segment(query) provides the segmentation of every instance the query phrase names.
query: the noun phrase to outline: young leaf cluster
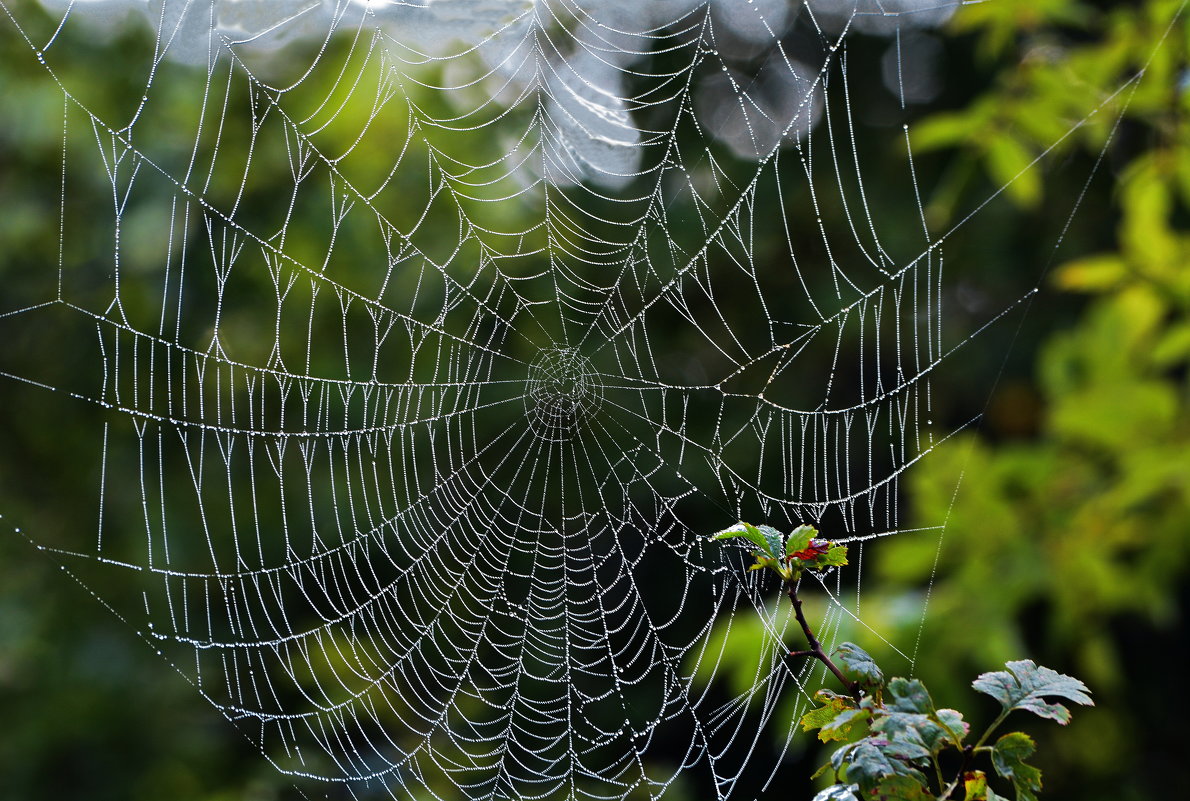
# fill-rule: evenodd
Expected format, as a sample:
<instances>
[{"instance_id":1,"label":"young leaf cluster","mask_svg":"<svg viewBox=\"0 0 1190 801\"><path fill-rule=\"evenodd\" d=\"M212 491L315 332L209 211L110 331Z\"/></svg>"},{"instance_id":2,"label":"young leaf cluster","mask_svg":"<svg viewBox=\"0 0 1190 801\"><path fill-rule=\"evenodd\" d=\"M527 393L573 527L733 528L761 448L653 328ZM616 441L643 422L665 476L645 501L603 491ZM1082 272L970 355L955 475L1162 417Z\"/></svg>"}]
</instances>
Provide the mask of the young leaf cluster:
<instances>
[{"instance_id":1,"label":"young leaf cluster","mask_svg":"<svg viewBox=\"0 0 1190 801\"><path fill-rule=\"evenodd\" d=\"M807 640L808 649L799 651L790 651L791 656L810 657L819 661L836 676L852 695L858 699L869 682L872 671L880 672L865 653L866 663L853 665L855 677L849 677L843 670L826 652L815 636L804 614L798 592L801 576L805 570L818 571L847 564L847 547L816 537L818 531L810 525L800 525L787 536L769 526L756 526L743 521L735 526L717 533L711 538L716 540L744 538L758 548L751 552L755 560L749 570L771 569L780 575L795 612L795 616ZM849 654L845 653L840 656L845 665Z\"/></svg>"},{"instance_id":2,"label":"young leaf cluster","mask_svg":"<svg viewBox=\"0 0 1190 801\"><path fill-rule=\"evenodd\" d=\"M981 674L971 686L999 701L1002 710L977 740L969 742L970 727L956 709L937 708L921 680L895 677L888 681L873 658L855 643L844 642L828 654L804 615L798 591L802 572L847 564L847 547L816 537L817 529L802 524L787 536L773 528L741 522L712 536L718 540L742 538L754 545L752 570L770 568L780 575L809 648L790 652L793 657L812 657L828 668L847 690L846 696L823 688L814 697L820 705L803 716L801 723L806 732L816 730L821 741L842 743L816 775L831 771L836 783L816 795L814 801L951 801L962 791L962 801L1008 801L989 784L989 773L975 766L975 759L986 756L995 775L1012 786L1016 801L1036 801L1041 787L1041 771L1025 762L1036 751L1032 738L1020 731L1003 734L991 745L988 740L1012 711L1025 711L1066 725L1071 712L1054 697L1091 706L1090 692L1083 682L1027 660L1009 661L1005 670Z\"/></svg>"},{"instance_id":3,"label":"young leaf cluster","mask_svg":"<svg viewBox=\"0 0 1190 801\"><path fill-rule=\"evenodd\" d=\"M828 568L847 565L847 547L817 537L818 531L810 525L800 525L787 535L767 525L757 526L743 521L712 536L716 540L743 538L757 547L751 553L755 560L748 570L773 569L787 582L797 581L804 570L819 571Z\"/></svg>"}]
</instances>

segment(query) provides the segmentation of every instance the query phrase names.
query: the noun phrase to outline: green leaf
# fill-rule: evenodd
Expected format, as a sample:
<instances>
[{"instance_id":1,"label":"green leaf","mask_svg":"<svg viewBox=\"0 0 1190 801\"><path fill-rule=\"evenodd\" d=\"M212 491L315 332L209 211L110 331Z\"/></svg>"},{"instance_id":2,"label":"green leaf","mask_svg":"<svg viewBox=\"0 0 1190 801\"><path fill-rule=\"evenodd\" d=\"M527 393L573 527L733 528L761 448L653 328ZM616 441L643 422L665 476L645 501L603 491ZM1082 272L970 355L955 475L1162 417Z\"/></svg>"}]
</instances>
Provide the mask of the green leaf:
<instances>
[{"instance_id":1,"label":"green leaf","mask_svg":"<svg viewBox=\"0 0 1190 801\"><path fill-rule=\"evenodd\" d=\"M721 540L735 538L745 538L767 553L771 557L777 557L777 552L772 549L768 539L760 529L748 523L742 521L736 525L712 535L711 540Z\"/></svg>"},{"instance_id":2,"label":"green leaf","mask_svg":"<svg viewBox=\"0 0 1190 801\"><path fill-rule=\"evenodd\" d=\"M762 534L765 540L766 549L773 557L779 560L785 555L782 549L783 534L771 526L763 525L754 527Z\"/></svg>"},{"instance_id":3,"label":"green leaf","mask_svg":"<svg viewBox=\"0 0 1190 801\"><path fill-rule=\"evenodd\" d=\"M992 750L992 762L999 775L1012 781L1019 801L1035 801L1042 785L1040 770L1032 766L1025 764L1024 760L1034 753L1035 747L1033 740L1027 735L1021 732L1013 732L1000 737Z\"/></svg>"},{"instance_id":4,"label":"green leaf","mask_svg":"<svg viewBox=\"0 0 1190 801\"><path fill-rule=\"evenodd\" d=\"M1187 360L1190 356L1190 324L1183 324L1179 326L1173 326L1162 335L1150 354L1153 361L1156 365L1163 367L1169 367Z\"/></svg>"},{"instance_id":5,"label":"green leaf","mask_svg":"<svg viewBox=\"0 0 1190 801\"><path fill-rule=\"evenodd\" d=\"M831 761L820 766L811 776L811 780L815 780L832 770L832 766Z\"/></svg>"},{"instance_id":6,"label":"green leaf","mask_svg":"<svg viewBox=\"0 0 1190 801\"><path fill-rule=\"evenodd\" d=\"M1056 696L1084 705L1093 705L1087 686L1079 680L1045 667L1038 666L1031 660L1007 662L1008 671L998 671L981 674L971 685L977 690L990 695L1000 702L1006 710L1026 710L1044 718L1052 719L1064 725L1070 721L1070 711L1061 704L1044 702L1045 697Z\"/></svg>"},{"instance_id":7,"label":"green leaf","mask_svg":"<svg viewBox=\"0 0 1190 801\"><path fill-rule=\"evenodd\" d=\"M856 782L865 794L872 793L884 779L893 776L905 776L924 784L925 776L910 764L886 752L887 742L867 738L846 749L844 760L847 764L846 777L849 781Z\"/></svg>"},{"instance_id":8,"label":"green leaf","mask_svg":"<svg viewBox=\"0 0 1190 801\"><path fill-rule=\"evenodd\" d=\"M892 700L887 705L895 711L912 713L929 714L933 711L933 704L928 692L922 682L916 679L907 679L900 677L894 677L889 683L887 688Z\"/></svg>"},{"instance_id":9,"label":"green leaf","mask_svg":"<svg viewBox=\"0 0 1190 801\"><path fill-rule=\"evenodd\" d=\"M839 747L831 756L829 762L829 767L833 769L837 778L846 765L852 754L858 744L850 744ZM822 769L811 777L816 778L827 766L825 764ZM860 742L867 742L865 740Z\"/></svg>"},{"instance_id":10,"label":"green leaf","mask_svg":"<svg viewBox=\"0 0 1190 801\"><path fill-rule=\"evenodd\" d=\"M854 734L859 733L871 715L870 710L860 709L844 709L828 723L821 728L819 739L824 742L832 740L839 740L844 741L852 739Z\"/></svg>"},{"instance_id":11,"label":"green leaf","mask_svg":"<svg viewBox=\"0 0 1190 801\"><path fill-rule=\"evenodd\" d=\"M848 755L846 774L848 780L856 782L865 794L874 789L881 779L896 774L897 766L878 747L868 740L863 740L852 749Z\"/></svg>"},{"instance_id":12,"label":"green leaf","mask_svg":"<svg viewBox=\"0 0 1190 801\"><path fill-rule=\"evenodd\" d=\"M970 771L964 774L964 788L965 792L964 801L987 801L989 791L986 774L982 771Z\"/></svg>"},{"instance_id":13,"label":"green leaf","mask_svg":"<svg viewBox=\"0 0 1190 801\"><path fill-rule=\"evenodd\" d=\"M785 542L784 553L786 556L806 549L811 541L818 533L814 527L807 525L800 525L792 531Z\"/></svg>"},{"instance_id":14,"label":"green leaf","mask_svg":"<svg viewBox=\"0 0 1190 801\"><path fill-rule=\"evenodd\" d=\"M974 114L966 113L938 113L915 125L912 132L912 144L915 152L919 152L951 146L968 140L971 135L981 130L984 121Z\"/></svg>"},{"instance_id":15,"label":"green leaf","mask_svg":"<svg viewBox=\"0 0 1190 801\"><path fill-rule=\"evenodd\" d=\"M853 791L859 787L856 785L836 784L819 792L813 797L812 801L858 801L857 797Z\"/></svg>"},{"instance_id":16,"label":"green leaf","mask_svg":"<svg viewBox=\"0 0 1190 801\"><path fill-rule=\"evenodd\" d=\"M969 724L964 721L961 713L955 710L945 708L936 711L935 716L942 729L947 740L959 747L970 729Z\"/></svg>"},{"instance_id":17,"label":"green leaf","mask_svg":"<svg viewBox=\"0 0 1190 801\"><path fill-rule=\"evenodd\" d=\"M898 738L881 746L881 750L889 757L903 764L922 763L930 757L930 752L921 741L920 732L915 728L906 728ZM911 738L918 741L914 743Z\"/></svg>"},{"instance_id":18,"label":"green leaf","mask_svg":"<svg viewBox=\"0 0 1190 801\"><path fill-rule=\"evenodd\" d=\"M856 677L860 684L870 688L880 686L883 682L883 673L872 657L857 645L849 642L844 642L834 651L834 655L842 665L844 671Z\"/></svg>"},{"instance_id":19,"label":"green leaf","mask_svg":"<svg viewBox=\"0 0 1190 801\"><path fill-rule=\"evenodd\" d=\"M894 741L906 746L898 752L907 758L915 759L939 753L949 742L959 746L966 732L966 726L961 726L951 730L945 727L934 717L918 713L907 713L892 711L883 716L873 727L873 731L878 731Z\"/></svg>"},{"instance_id":20,"label":"green leaf","mask_svg":"<svg viewBox=\"0 0 1190 801\"><path fill-rule=\"evenodd\" d=\"M1018 203L1027 207L1035 206L1040 200L1042 193L1040 170L1033 162L1033 155L1019 140L1006 135L1000 135L990 140L986 148L986 166L994 182L1003 187L1004 191Z\"/></svg>"},{"instance_id":21,"label":"green leaf","mask_svg":"<svg viewBox=\"0 0 1190 801\"><path fill-rule=\"evenodd\" d=\"M889 776L881 781L868 797L877 801L932 801L933 796L929 794L926 787L918 780L909 776L901 775Z\"/></svg>"},{"instance_id":22,"label":"green leaf","mask_svg":"<svg viewBox=\"0 0 1190 801\"><path fill-rule=\"evenodd\" d=\"M926 715L910 713L891 712L877 718L872 727L873 733L888 742L881 749L888 755L902 760L915 761L927 759L931 754L931 749L927 746L925 736L927 732L933 739L937 739L939 728Z\"/></svg>"},{"instance_id":23,"label":"green leaf","mask_svg":"<svg viewBox=\"0 0 1190 801\"><path fill-rule=\"evenodd\" d=\"M1073 291L1102 292L1114 289L1130 277L1123 258L1117 252L1090 256L1064 264L1054 274L1054 282L1062 288Z\"/></svg>"},{"instance_id":24,"label":"green leaf","mask_svg":"<svg viewBox=\"0 0 1190 801\"><path fill-rule=\"evenodd\" d=\"M847 546L843 545L832 545L827 553L820 561L820 567L837 566L844 566L848 564L847 556L848 552Z\"/></svg>"},{"instance_id":25,"label":"green leaf","mask_svg":"<svg viewBox=\"0 0 1190 801\"><path fill-rule=\"evenodd\" d=\"M855 710L855 704L852 699L827 690L820 690L814 697L823 705L806 713L800 721L804 731L821 729L834 723L844 711ZM855 726L859 725L861 721L852 721L847 726L835 726L829 731L824 730L819 732L818 737L823 743L833 740L849 740Z\"/></svg>"},{"instance_id":26,"label":"green leaf","mask_svg":"<svg viewBox=\"0 0 1190 801\"><path fill-rule=\"evenodd\" d=\"M759 552L754 552L753 555L756 559L756 562L748 568L749 571L762 569L768 567L776 568L778 564L777 560L763 555Z\"/></svg>"}]
</instances>

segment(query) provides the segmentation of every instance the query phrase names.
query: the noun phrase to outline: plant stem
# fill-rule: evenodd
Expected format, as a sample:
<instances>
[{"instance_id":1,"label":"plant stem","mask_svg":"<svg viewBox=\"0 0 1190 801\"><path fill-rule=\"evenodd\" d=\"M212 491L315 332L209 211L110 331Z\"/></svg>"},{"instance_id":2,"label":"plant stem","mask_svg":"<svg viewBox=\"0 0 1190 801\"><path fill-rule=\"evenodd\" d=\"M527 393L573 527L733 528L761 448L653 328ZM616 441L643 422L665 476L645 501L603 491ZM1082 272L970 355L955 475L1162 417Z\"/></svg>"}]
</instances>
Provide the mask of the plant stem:
<instances>
[{"instance_id":1,"label":"plant stem","mask_svg":"<svg viewBox=\"0 0 1190 801\"><path fill-rule=\"evenodd\" d=\"M982 748L993 733L1006 718L1011 710L1005 709L995 718L972 748L977 749Z\"/></svg>"},{"instance_id":2,"label":"plant stem","mask_svg":"<svg viewBox=\"0 0 1190 801\"><path fill-rule=\"evenodd\" d=\"M991 751L991 747L984 744L996 728L1001 724L1008 714L1008 710L1005 710L997 717L974 745L968 745L962 748L962 762L954 781L945 787L943 793L938 797L940 801L947 801L966 775L974 754ZM932 715L931 719L941 726L951 735L953 742L958 743L954 733L937 715Z\"/></svg>"},{"instance_id":3,"label":"plant stem","mask_svg":"<svg viewBox=\"0 0 1190 801\"><path fill-rule=\"evenodd\" d=\"M931 758L935 771L939 790L943 790L946 786L941 767L936 753L932 753Z\"/></svg>"},{"instance_id":4,"label":"plant stem","mask_svg":"<svg viewBox=\"0 0 1190 801\"><path fill-rule=\"evenodd\" d=\"M797 593L798 582L790 579L786 584L787 593L793 605L796 618L809 645L809 649L802 651L790 651L791 655L798 656L811 656L824 664L844 686L849 694L859 700L861 696L859 682L850 681L824 650L815 635L804 615L802 607L802 602Z\"/></svg>"},{"instance_id":5,"label":"plant stem","mask_svg":"<svg viewBox=\"0 0 1190 801\"><path fill-rule=\"evenodd\" d=\"M939 797L938 801L947 801L966 775L970 766L972 755L974 751L974 746L968 745L962 749L963 756L961 765L955 778L945 789L943 793Z\"/></svg>"},{"instance_id":6,"label":"plant stem","mask_svg":"<svg viewBox=\"0 0 1190 801\"><path fill-rule=\"evenodd\" d=\"M954 780L939 797L939 801L947 801L965 775L969 767L973 754L992 750L990 746L983 745L991 735L1006 718L1011 710L1003 710L989 726L974 745L969 745L963 748L963 760L958 773Z\"/></svg>"}]
</instances>

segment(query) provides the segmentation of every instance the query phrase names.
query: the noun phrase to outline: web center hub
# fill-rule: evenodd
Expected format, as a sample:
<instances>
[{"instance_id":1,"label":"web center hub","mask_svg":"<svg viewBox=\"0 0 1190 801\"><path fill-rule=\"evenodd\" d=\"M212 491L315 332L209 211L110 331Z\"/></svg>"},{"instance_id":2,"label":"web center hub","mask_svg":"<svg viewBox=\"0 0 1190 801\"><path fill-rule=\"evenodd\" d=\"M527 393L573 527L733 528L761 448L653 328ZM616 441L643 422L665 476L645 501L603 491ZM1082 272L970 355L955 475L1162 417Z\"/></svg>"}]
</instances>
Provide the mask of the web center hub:
<instances>
[{"instance_id":1,"label":"web center hub","mask_svg":"<svg viewBox=\"0 0 1190 801\"><path fill-rule=\"evenodd\" d=\"M603 387L598 374L589 360L576 349L567 347L554 347L542 351L530 367L526 384L526 413L535 433L541 438L551 441L563 441L571 437L584 419L597 409L602 401Z\"/></svg>"}]
</instances>

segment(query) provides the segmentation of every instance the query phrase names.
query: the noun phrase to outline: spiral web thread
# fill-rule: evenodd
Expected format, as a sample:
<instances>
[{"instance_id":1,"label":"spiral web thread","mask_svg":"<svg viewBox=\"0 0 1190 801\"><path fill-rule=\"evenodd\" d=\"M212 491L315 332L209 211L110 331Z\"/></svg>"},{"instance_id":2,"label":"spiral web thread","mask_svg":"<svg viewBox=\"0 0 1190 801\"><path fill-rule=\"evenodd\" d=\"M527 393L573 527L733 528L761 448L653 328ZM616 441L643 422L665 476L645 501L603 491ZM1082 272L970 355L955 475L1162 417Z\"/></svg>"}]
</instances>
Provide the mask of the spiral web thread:
<instances>
[{"instance_id":1,"label":"spiral web thread","mask_svg":"<svg viewBox=\"0 0 1190 801\"><path fill-rule=\"evenodd\" d=\"M4 2L6 47L40 63L62 89L61 264L26 303L0 309L5 331L54 330L42 353L6 355L4 376L73 414L94 411L93 439L76 450L96 466L98 487L62 487L64 497L95 508L94 531L30 535L106 600L311 797L560 798L662 797L680 779L732 797L743 775L770 777L776 766L766 741L778 697L804 705L821 672L782 657L795 631L764 606L764 577L742 572L739 552L706 542L708 533L743 518L785 527L812 521L833 538L858 542L898 533L897 482L942 439L931 419L931 378L960 345L942 332L943 239L929 235L910 159L899 191L918 217L913 231L888 231L870 213L850 94L847 38L854 30L890 36L945 20L951 4L711 3L440 2L427 4L166 2L143 7L155 43L137 70L144 98L101 116L66 44L73 30L107 36L130 5L83 2L46 10ZM757 676L742 694L723 690L724 622L759 614L767 627ZM822 582L831 607L820 627L826 642L860 602L835 574ZM71 208L72 186L103 184L112 202L102 209ZM851 235L830 234L814 213L821 202L844 210ZM57 348L70 348L72 372L48 372ZM283 48L307 59L289 73L275 59ZM382 170L359 154L387 153Z\"/></svg>"}]
</instances>

